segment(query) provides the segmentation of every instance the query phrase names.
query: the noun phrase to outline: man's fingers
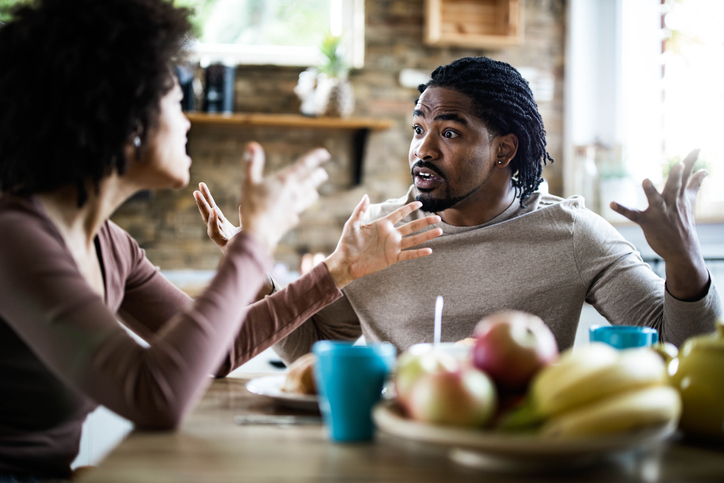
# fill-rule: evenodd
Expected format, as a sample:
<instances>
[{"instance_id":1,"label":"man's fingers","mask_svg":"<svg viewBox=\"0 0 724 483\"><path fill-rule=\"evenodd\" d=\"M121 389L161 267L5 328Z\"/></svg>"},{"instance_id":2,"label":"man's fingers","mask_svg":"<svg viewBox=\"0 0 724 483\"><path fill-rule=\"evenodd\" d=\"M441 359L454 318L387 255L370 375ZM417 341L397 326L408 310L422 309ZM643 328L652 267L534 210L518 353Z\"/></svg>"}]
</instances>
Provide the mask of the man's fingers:
<instances>
[{"instance_id":1,"label":"man's fingers","mask_svg":"<svg viewBox=\"0 0 724 483\"><path fill-rule=\"evenodd\" d=\"M683 163L676 163L670 170L663 189L662 191L662 195L668 202L673 203L672 197L678 197L681 190L682 174L685 168Z\"/></svg>"},{"instance_id":2,"label":"man's fingers","mask_svg":"<svg viewBox=\"0 0 724 483\"><path fill-rule=\"evenodd\" d=\"M419 209L422 205L422 203L418 201L414 201L397 209L385 217L394 224L395 224L411 213Z\"/></svg>"},{"instance_id":3,"label":"man's fingers","mask_svg":"<svg viewBox=\"0 0 724 483\"><path fill-rule=\"evenodd\" d=\"M403 238L400 243L401 250L415 246L425 242L442 235L442 229L438 228L437 229L429 230L422 233L417 234L408 236Z\"/></svg>"},{"instance_id":4,"label":"man's fingers","mask_svg":"<svg viewBox=\"0 0 724 483\"><path fill-rule=\"evenodd\" d=\"M198 191L194 191L193 193L197 206L202 217L203 223L207 224L211 212L211 208L202 194Z\"/></svg>"},{"instance_id":5,"label":"man's fingers","mask_svg":"<svg viewBox=\"0 0 724 483\"><path fill-rule=\"evenodd\" d=\"M687 189L697 194L700 189L704 179L709 175L708 171L704 169L700 169L690 177L688 184Z\"/></svg>"},{"instance_id":6,"label":"man's fingers","mask_svg":"<svg viewBox=\"0 0 724 483\"><path fill-rule=\"evenodd\" d=\"M615 202L610 202L610 208L614 211L622 215L628 219L638 224L638 221L642 212L638 210L629 209Z\"/></svg>"},{"instance_id":7,"label":"man's fingers","mask_svg":"<svg viewBox=\"0 0 724 483\"><path fill-rule=\"evenodd\" d=\"M418 231L423 228L430 225L435 224L441 221L440 217L436 215L432 215L421 219L415 220L399 227L398 230L403 236L405 236Z\"/></svg>"},{"instance_id":8,"label":"man's fingers","mask_svg":"<svg viewBox=\"0 0 724 483\"><path fill-rule=\"evenodd\" d=\"M649 179L645 179L642 184L643 189L646 196L649 206L660 210L664 210L667 201L673 204L675 200L666 200L663 195L658 192L653 184ZM664 188L664 193L668 193ZM678 190L673 192L674 194L678 192ZM672 194L669 190L668 194ZM671 173L669 177L671 178ZM668 180L667 183L668 186Z\"/></svg>"},{"instance_id":9,"label":"man's fingers","mask_svg":"<svg viewBox=\"0 0 724 483\"><path fill-rule=\"evenodd\" d=\"M244 158L246 165L247 182L254 184L260 184L263 180L263 174L265 161L265 157L263 149L260 144L251 141L247 146L244 154Z\"/></svg>"},{"instance_id":10,"label":"man's fingers","mask_svg":"<svg viewBox=\"0 0 724 483\"><path fill-rule=\"evenodd\" d=\"M694 149L687 155L683 162L684 167L682 174L680 190L680 194L683 195L688 186L689 180L700 151L699 149Z\"/></svg>"}]
</instances>

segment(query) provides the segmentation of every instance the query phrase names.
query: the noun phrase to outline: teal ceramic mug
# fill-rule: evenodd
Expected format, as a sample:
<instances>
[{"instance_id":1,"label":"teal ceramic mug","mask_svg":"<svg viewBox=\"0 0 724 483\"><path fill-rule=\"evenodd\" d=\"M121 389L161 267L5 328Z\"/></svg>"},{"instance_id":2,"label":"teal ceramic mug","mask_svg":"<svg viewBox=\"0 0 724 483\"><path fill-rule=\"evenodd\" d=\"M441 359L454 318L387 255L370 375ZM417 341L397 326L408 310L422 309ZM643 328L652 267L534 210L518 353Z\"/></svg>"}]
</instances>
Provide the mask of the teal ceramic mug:
<instances>
[{"instance_id":1,"label":"teal ceramic mug","mask_svg":"<svg viewBox=\"0 0 724 483\"><path fill-rule=\"evenodd\" d=\"M656 329L650 327L630 326L624 326L620 325L614 326L598 326L596 325L589 328L589 337L591 342L604 342L618 349L623 349L641 347L649 347L658 342L658 333Z\"/></svg>"},{"instance_id":2,"label":"teal ceramic mug","mask_svg":"<svg viewBox=\"0 0 724 483\"><path fill-rule=\"evenodd\" d=\"M345 442L372 440L374 433L374 426L371 415L372 408L380 400L384 384L395 363L396 351L395 347L389 343L370 344L365 346L357 346L350 343L330 341L319 341L313 345L313 351L317 358L315 365L315 374L319 396L319 405L331 440Z\"/></svg>"}]
</instances>

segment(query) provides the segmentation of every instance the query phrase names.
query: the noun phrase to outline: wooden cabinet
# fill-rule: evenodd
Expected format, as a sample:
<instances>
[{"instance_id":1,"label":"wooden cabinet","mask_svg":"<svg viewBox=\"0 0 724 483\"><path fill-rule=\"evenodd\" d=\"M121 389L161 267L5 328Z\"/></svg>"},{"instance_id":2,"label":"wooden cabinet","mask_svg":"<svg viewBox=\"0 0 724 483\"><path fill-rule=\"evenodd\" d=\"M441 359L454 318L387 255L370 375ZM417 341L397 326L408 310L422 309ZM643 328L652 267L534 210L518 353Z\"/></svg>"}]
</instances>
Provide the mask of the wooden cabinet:
<instances>
[{"instance_id":1,"label":"wooden cabinet","mask_svg":"<svg viewBox=\"0 0 724 483\"><path fill-rule=\"evenodd\" d=\"M523 17L522 0L426 0L425 7L425 43L429 45L487 48L498 48L511 45L521 44L523 40Z\"/></svg>"}]
</instances>

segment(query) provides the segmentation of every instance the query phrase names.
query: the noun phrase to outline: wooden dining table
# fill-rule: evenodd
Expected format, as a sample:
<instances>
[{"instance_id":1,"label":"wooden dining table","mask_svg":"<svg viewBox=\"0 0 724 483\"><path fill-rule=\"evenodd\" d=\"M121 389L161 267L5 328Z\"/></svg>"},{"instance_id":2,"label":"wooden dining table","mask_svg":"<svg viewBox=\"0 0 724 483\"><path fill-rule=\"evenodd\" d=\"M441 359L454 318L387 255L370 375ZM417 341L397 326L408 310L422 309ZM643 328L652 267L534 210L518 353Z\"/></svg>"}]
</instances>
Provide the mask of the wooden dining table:
<instances>
[{"instance_id":1,"label":"wooden dining table","mask_svg":"<svg viewBox=\"0 0 724 483\"><path fill-rule=\"evenodd\" d=\"M236 373L227 378L214 380L196 407L175 432L134 431L95 468L86 472L79 480L85 483L144 482L386 482L512 482L525 481L548 482L724 482L724 445L692 441L678 433L652 447L604 456L583 467L540 472L518 471L514 466L502 471L469 467L451 460L449 447L399 438L378 430L373 441L361 443L336 443L329 440L325 426L321 423L300 425L239 425L234 418L241 415L315 415L281 406L274 399L250 393L245 386L249 380L264 374Z\"/></svg>"}]
</instances>

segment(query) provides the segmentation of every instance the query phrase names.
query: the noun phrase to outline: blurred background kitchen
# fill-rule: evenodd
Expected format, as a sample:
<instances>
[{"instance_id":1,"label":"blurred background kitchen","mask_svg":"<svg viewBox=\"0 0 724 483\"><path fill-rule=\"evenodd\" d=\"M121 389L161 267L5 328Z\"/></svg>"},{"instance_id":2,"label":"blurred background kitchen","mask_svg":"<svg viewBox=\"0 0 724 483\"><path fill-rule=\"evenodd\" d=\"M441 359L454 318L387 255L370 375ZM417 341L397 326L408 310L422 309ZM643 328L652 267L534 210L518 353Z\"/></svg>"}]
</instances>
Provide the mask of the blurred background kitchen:
<instances>
[{"instance_id":1,"label":"blurred background kitchen","mask_svg":"<svg viewBox=\"0 0 724 483\"><path fill-rule=\"evenodd\" d=\"M184 190L144 193L125 203L113 220L132 234L169 279L192 295L203 288L219 261L220 253L207 236L191 194L201 180L207 183L221 208L232 219L242 178L241 152L247 141L258 140L267 152L267 169L276 170L313 147L324 146L332 155L320 202L303 215L300 225L283 239L276 253L275 277L284 284L334 249L343 224L364 192L375 203L404 194L411 182L407 158L412 129L410 122L418 87L435 67L463 56L484 55L513 64L530 83L547 129L548 150L556 161L544 169L545 189L558 196L584 195L588 206L612 222L636 247L657 272L663 275L663 262L650 250L639 228L607 208L611 200L642 208L646 205L640 182L647 176L660 187L670 167L694 148L701 148L699 165L710 172L697 201L697 223L705 258L715 279L724 280L724 61L724 2L715 0L175 0L194 9L199 41L192 45L190 59L176 70L187 95L184 104L192 123L187 150L193 160L190 185ZM77 465L98 461L130 427L127 423L101 411L88 421ZM249 363L244 370L275 371L271 349ZM583 310L579 333L582 341L590 324L605 323L591 306ZM8 21L7 7L27 0L0 0L0 21Z\"/></svg>"}]
</instances>

